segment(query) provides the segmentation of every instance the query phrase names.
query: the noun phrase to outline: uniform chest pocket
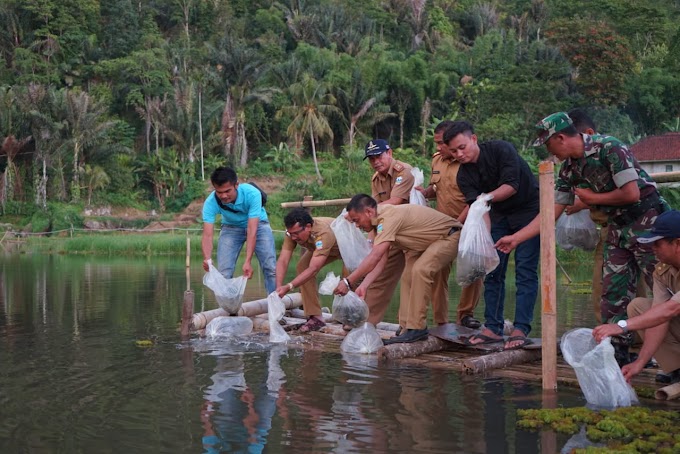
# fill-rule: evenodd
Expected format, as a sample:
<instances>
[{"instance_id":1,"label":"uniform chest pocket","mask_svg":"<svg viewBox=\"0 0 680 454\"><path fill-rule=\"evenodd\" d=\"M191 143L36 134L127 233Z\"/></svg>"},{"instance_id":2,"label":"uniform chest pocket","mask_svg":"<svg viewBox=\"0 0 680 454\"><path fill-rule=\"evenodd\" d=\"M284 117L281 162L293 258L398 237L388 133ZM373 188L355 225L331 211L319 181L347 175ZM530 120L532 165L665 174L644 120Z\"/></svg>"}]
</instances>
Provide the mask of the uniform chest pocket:
<instances>
[{"instance_id":1,"label":"uniform chest pocket","mask_svg":"<svg viewBox=\"0 0 680 454\"><path fill-rule=\"evenodd\" d=\"M430 183L434 185L435 184L439 184L441 180L441 174L439 173L435 173L433 172L430 179Z\"/></svg>"}]
</instances>

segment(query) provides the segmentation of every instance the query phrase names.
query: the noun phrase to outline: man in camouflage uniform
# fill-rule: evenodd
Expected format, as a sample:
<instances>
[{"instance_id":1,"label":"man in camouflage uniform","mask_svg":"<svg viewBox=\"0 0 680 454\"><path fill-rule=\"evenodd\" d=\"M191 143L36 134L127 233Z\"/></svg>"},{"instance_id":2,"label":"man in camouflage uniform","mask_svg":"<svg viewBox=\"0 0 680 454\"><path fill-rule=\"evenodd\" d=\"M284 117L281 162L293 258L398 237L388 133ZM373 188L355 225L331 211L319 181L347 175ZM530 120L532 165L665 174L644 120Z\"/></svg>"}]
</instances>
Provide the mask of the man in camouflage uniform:
<instances>
[{"instance_id":1,"label":"man in camouflage uniform","mask_svg":"<svg viewBox=\"0 0 680 454\"><path fill-rule=\"evenodd\" d=\"M334 218L319 217L313 218L305 208L296 208L287 214L284 219L286 234L276 266L276 291L281 298L296 287L300 287L303 306L307 322L300 328L301 332L316 331L324 326L318 292L316 277L321 268L327 264L340 259L340 253L335 236L330 226ZM297 274L287 285L282 284L287 271L293 252L298 244L307 250L298 262L296 269Z\"/></svg>"},{"instance_id":2,"label":"man in camouflage uniform","mask_svg":"<svg viewBox=\"0 0 680 454\"><path fill-rule=\"evenodd\" d=\"M385 344L413 342L427 338L427 309L432 297L432 291L434 280L444 266L450 265L457 255L461 224L453 218L428 207L414 204L394 206L384 204L379 206L373 198L365 194L358 194L353 197L347 206L348 219L364 231L375 231L375 243L371 251L354 271L339 283L334 293L343 295L355 287L360 278L365 280L356 290L357 295L362 296L362 286L366 285L370 289L371 282L375 277L385 274L384 267L390 249L397 248L406 252L406 264L402 278L400 309L404 331L399 335L384 341Z\"/></svg>"},{"instance_id":3,"label":"man in camouflage uniform","mask_svg":"<svg viewBox=\"0 0 680 454\"><path fill-rule=\"evenodd\" d=\"M564 111L549 115L536 125L539 135L533 146L545 145L550 153L563 161L556 184L555 202L555 216L559 216L567 205L573 205L575 195L589 206L594 206L608 214L609 229L605 250L602 286L601 310L602 322L615 323L626 318L626 307L635 295L638 275L641 271L649 287L652 288L652 274L657 261L649 244L637 242L637 238L650 230L657 216L669 208L656 189L656 185L621 141L613 137L601 135L592 136L578 133L570 117ZM496 245L501 251L510 250L523 241L537 235L540 230L540 215L533 222L517 233L500 239ZM621 364L628 361L627 346L617 346L617 359Z\"/></svg>"},{"instance_id":4,"label":"man in camouflage uniform","mask_svg":"<svg viewBox=\"0 0 680 454\"><path fill-rule=\"evenodd\" d=\"M388 142L382 139L375 139L368 142L365 148L365 157L375 171L372 177L371 186L372 197L381 205L397 205L409 203L410 193L414 183L414 178L411 172L412 166L393 158L393 154ZM405 263L404 251L391 247L384 272L378 277L366 291L365 300L369 308L369 322L375 325L382 320L404 269ZM373 241L373 233L368 240ZM402 313L399 317L401 323Z\"/></svg>"},{"instance_id":5,"label":"man in camouflage uniform","mask_svg":"<svg viewBox=\"0 0 680 454\"><path fill-rule=\"evenodd\" d=\"M602 284L602 277L604 257L604 247L608 233L608 217L607 213L594 207L590 207L578 198L575 198L574 204L565 208L566 215L572 215L584 209L589 209L592 221L601 226L599 240L596 246L593 257L594 259L591 298L595 317L598 323L602 323L601 310ZM592 135L596 135L596 127L594 122L586 112L578 108L574 108L567 113L572 120L574 126L579 133L583 134ZM643 298L646 294L646 285L643 279L638 279L638 283L636 295Z\"/></svg>"},{"instance_id":6,"label":"man in camouflage uniform","mask_svg":"<svg viewBox=\"0 0 680 454\"><path fill-rule=\"evenodd\" d=\"M445 131L455 123L447 119L436 126L434 132L434 140L437 152L433 156L430 182L426 189L416 188L428 199L436 198L436 210L459 220L464 219L469 208L464 195L458 186L457 179L460 164L444 142L443 137ZM480 298L484 280L480 279L470 285L462 289L457 310L457 324L474 329L480 328L481 323L472 316ZM446 266L441 271L439 276L435 279L433 293L433 311L435 311L435 320L446 320L448 316L448 280L451 266ZM447 312L439 316L436 312L438 308Z\"/></svg>"}]
</instances>

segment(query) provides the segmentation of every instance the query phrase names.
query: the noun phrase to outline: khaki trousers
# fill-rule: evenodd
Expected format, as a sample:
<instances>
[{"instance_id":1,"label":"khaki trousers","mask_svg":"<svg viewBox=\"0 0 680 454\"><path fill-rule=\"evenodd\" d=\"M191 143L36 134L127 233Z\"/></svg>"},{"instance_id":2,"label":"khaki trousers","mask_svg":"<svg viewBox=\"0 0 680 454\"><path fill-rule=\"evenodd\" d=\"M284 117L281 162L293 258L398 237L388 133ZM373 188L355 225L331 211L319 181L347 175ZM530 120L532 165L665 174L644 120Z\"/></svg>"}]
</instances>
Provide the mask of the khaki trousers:
<instances>
[{"instance_id":1,"label":"khaki trousers","mask_svg":"<svg viewBox=\"0 0 680 454\"><path fill-rule=\"evenodd\" d=\"M432 299L433 315L434 323L439 324L448 323L448 304L449 300L448 281L452 264L452 262L442 268L434 281ZM457 324L466 316L473 316L473 313L480 299L483 286L483 279L479 279L468 287L463 287L457 309ZM458 242L459 236L453 235L457 238L456 242Z\"/></svg>"},{"instance_id":2,"label":"khaki trousers","mask_svg":"<svg viewBox=\"0 0 680 454\"><path fill-rule=\"evenodd\" d=\"M662 368L664 372L672 372L680 367L680 317L676 317L670 320L666 336L662 343L654 354L654 357ZM652 299L638 297L632 300L627 307L628 319L639 315L649 310L652 306ZM639 330L637 333L644 339L645 330Z\"/></svg>"},{"instance_id":3,"label":"khaki trousers","mask_svg":"<svg viewBox=\"0 0 680 454\"><path fill-rule=\"evenodd\" d=\"M304 313L306 317L315 316L321 316L322 312L319 297L316 275L299 287L302 299ZM299 260L296 267L296 273L299 275L308 268L313 255L311 251L306 251ZM329 257L326 262L327 265L338 259L337 257ZM345 274L343 269L343 275Z\"/></svg>"},{"instance_id":4,"label":"khaki trousers","mask_svg":"<svg viewBox=\"0 0 680 454\"><path fill-rule=\"evenodd\" d=\"M448 265L450 270L451 264L457 256L460 230L452 235L435 241L423 252L419 254L411 251L406 254L406 264L402 279L402 285L401 289L402 295L409 295L407 300L401 299L400 314L407 314L404 327L408 329L425 329L427 325L427 309L432 299L434 282L441 278L441 270Z\"/></svg>"},{"instance_id":5,"label":"khaki trousers","mask_svg":"<svg viewBox=\"0 0 680 454\"><path fill-rule=\"evenodd\" d=\"M394 247L389 247L387 263L382 273L370 286L367 290L365 297L365 301L369 309L369 315L368 322L376 325L382 321L398 283L402 275L406 262L404 251ZM402 288L400 295L400 301L406 299ZM402 319L405 319L405 315L402 317L400 304L399 322L402 323Z\"/></svg>"}]
</instances>

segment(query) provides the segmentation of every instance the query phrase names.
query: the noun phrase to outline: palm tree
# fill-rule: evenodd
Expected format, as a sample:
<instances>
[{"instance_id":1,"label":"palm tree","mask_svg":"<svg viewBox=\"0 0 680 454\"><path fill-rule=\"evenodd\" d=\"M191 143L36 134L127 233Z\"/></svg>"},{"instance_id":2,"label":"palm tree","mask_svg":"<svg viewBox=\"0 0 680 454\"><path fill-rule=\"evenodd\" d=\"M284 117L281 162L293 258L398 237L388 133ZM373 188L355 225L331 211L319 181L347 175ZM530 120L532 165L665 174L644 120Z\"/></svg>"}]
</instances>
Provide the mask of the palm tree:
<instances>
[{"instance_id":1,"label":"palm tree","mask_svg":"<svg viewBox=\"0 0 680 454\"><path fill-rule=\"evenodd\" d=\"M102 144L108 140L108 134L115 122L103 120L107 108L97 102L84 92L66 91L65 96L64 110L65 132L64 130L66 140L61 148L73 153L73 171L71 185L71 199L75 202L80 201L80 175L83 170L82 161L86 149Z\"/></svg>"},{"instance_id":2,"label":"palm tree","mask_svg":"<svg viewBox=\"0 0 680 454\"><path fill-rule=\"evenodd\" d=\"M97 165L93 166L86 164L84 167L84 182L88 192L87 195L87 202L88 206L91 206L91 201L94 190L105 188L110 182L110 178L103 168Z\"/></svg>"},{"instance_id":3,"label":"palm tree","mask_svg":"<svg viewBox=\"0 0 680 454\"><path fill-rule=\"evenodd\" d=\"M19 171L15 163L16 156L28 145L32 138L26 131L22 131L24 124L18 104L16 93L13 88L3 87L0 90L0 137L5 137L0 145L0 156L5 156L7 160L4 172L0 176L0 201L4 207L7 201L14 200L15 196L22 192L22 183ZM23 136L17 140L16 135Z\"/></svg>"},{"instance_id":4,"label":"palm tree","mask_svg":"<svg viewBox=\"0 0 680 454\"><path fill-rule=\"evenodd\" d=\"M332 141L333 133L329 123L329 116L343 114L334 104L336 99L327 91L325 84L318 82L307 74L301 82L292 85L289 89L289 94L293 104L289 106L282 107L277 113L277 117L288 116L293 118L287 130L288 136L309 134L317 178L320 185L324 182L320 172L316 152L316 143L317 139L327 138Z\"/></svg>"}]
</instances>

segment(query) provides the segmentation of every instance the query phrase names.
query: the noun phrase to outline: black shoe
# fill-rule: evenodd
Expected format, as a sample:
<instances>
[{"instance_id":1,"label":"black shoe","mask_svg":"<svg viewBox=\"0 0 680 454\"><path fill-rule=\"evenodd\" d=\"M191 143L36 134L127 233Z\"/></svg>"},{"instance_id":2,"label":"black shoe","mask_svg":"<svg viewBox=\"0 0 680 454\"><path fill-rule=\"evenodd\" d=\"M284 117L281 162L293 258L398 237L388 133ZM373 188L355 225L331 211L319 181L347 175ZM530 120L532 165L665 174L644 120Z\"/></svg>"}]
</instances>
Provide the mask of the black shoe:
<instances>
[{"instance_id":1,"label":"black shoe","mask_svg":"<svg viewBox=\"0 0 680 454\"><path fill-rule=\"evenodd\" d=\"M677 369L669 373L660 373L656 374L655 380L660 383L667 384L672 384L680 382L680 369Z\"/></svg>"},{"instance_id":2,"label":"black shoe","mask_svg":"<svg viewBox=\"0 0 680 454\"><path fill-rule=\"evenodd\" d=\"M395 336L399 336L402 332L403 330L402 326L398 326L398 327L395 333Z\"/></svg>"},{"instance_id":3,"label":"black shoe","mask_svg":"<svg viewBox=\"0 0 680 454\"><path fill-rule=\"evenodd\" d=\"M479 329L481 326L481 322L468 314L461 319L461 323L460 324L465 327L472 329Z\"/></svg>"},{"instance_id":4,"label":"black shoe","mask_svg":"<svg viewBox=\"0 0 680 454\"><path fill-rule=\"evenodd\" d=\"M615 359L619 366L622 367L633 362L630 355L629 351L629 347L626 345L615 344L614 347Z\"/></svg>"},{"instance_id":5,"label":"black shoe","mask_svg":"<svg viewBox=\"0 0 680 454\"><path fill-rule=\"evenodd\" d=\"M428 334L427 328L423 329L406 329L404 333L398 336L387 339L383 341L384 345L399 343L410 343L425 339L427 338Z\"/></svg>"}]
</instances>

